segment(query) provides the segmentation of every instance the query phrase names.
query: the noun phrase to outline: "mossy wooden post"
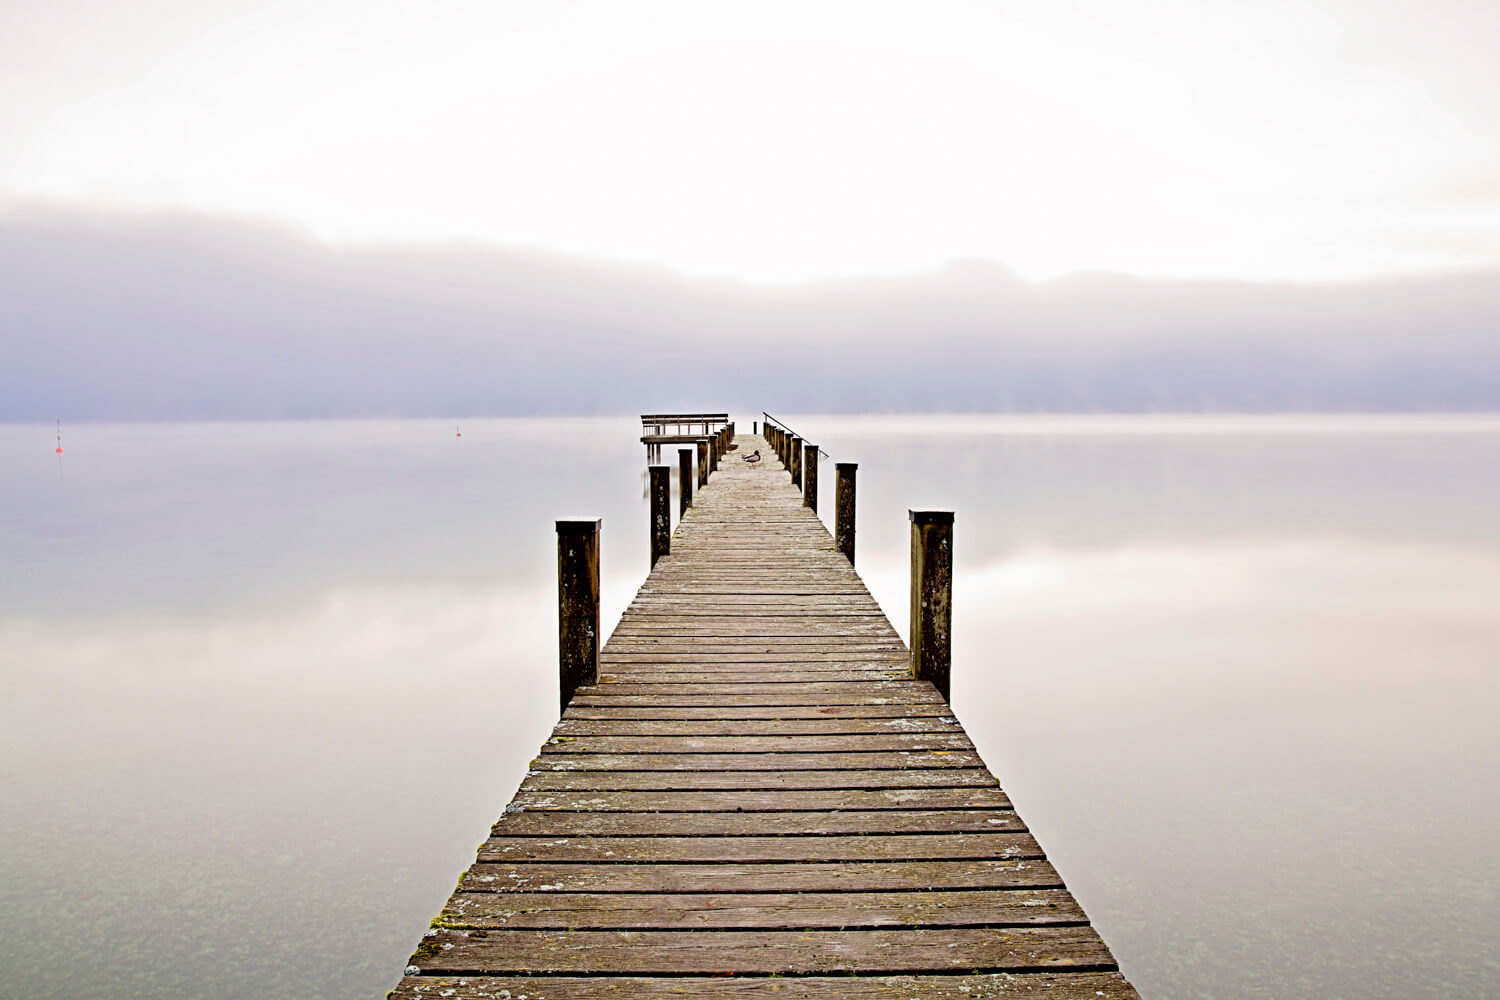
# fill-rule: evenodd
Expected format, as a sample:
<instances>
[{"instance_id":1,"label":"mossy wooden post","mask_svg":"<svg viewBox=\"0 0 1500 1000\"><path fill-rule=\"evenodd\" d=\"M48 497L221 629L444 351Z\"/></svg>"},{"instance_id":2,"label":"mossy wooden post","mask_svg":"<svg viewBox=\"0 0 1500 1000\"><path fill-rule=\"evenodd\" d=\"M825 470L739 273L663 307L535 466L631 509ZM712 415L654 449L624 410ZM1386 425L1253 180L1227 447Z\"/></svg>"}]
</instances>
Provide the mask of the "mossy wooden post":
<instances>
[{"instance_id":1,"label":"mossy wooden post","mask_svg":"<svg viewBox=\"0 0 1500 1000\"><path fill-rule=\"evenodd\" d=\"M600 641L600 609L599 534L602 521L593 520L560 520L556 522L558 537L559 656L560 711L566 709L578 687L596 684Z\"/></svg>"},{"instance_id":2,"label":"mossy wooden post","mask_svg":"<svg viewBox=\"0 0 1500 1000\"><path fill-rule=\"evenodd\" d=\"M818 469L819 447L814 444L805 444L803 450L802 476L803 480L803 495L804 505L816 513L818 506Z\"/></svg>"},{"instance_id":3,"label":"mossy wooden post","mask_svg":"<svg viewBox=\"0 0 1500 1000\"><path fill-rule=\"evenodd\" d=\"M694 470L693 449L679 449L679 499L679 519L684 516L692 505Z\"/></svg>"},{"instance_id":4,"label":"mossy wooden post","mask_svg":"<svg viewBox=\"0 0 1500 1000\"><path fill-rule=\"evenodd\" d=\"M910 510L911 537L910 620L910 670L915 679L931 681L945 700L949 700L951 656L952 542L954 512L939 510Z\"/></svg>"},{"instance_id":5,"label":"mossy wooden post","mask_svg":"<svg viewBox=\"0 0 1500 1000\"><path fill-rule=\"evenodd\" d=\"M789 448L791 480L794 485L800 488L802 484L802 459L803 442L799 436L791 435Z\"/></svg>"},{"instance_id":6,"label":"mossy wooden post","mask_svg":"<svg viewBox=\"0 0 1500 1000\"><path fill-rule=\"evenodd\" d=\"M857 463L836 462L835 529L836 546L847 558L852 566L855 562L856 504L856 481Z\"/></svg>"},{"instance_id":7,"label":"mossy wooden post","mask_svg":"<svg viewBox=\"0 0 1500 1000\"><path fill-rule=\"evenodd\" d=\"M709 443L706 438L696 441L697 459L697 472L698 488L701 489L707 485L709 473L708 457L709 449Z\"/></svg>"},{"instance_id":8,"label":"mossy wooden post","mask_svg":"<svg viewBox=\"0 0 1500 1000\"><path fill-rule=\"evenodd\" d=\"M708 445L708 462L710 476L718 470L719 442L719 435L714 435L709 438Z\"/></svg>"},{"instance_id":9,"label":"mossy wooden post","mask_svg":"<svg viewBox=\"0 0 1500 1000\"><path fill-rule=\"evenodd\" d=\"M670 467L665 465L653 465L649 467L650 483L651 535L651 564L653 568L661 557L670 553L671 522L670 509Z\"/></svg>"}]
</instances>

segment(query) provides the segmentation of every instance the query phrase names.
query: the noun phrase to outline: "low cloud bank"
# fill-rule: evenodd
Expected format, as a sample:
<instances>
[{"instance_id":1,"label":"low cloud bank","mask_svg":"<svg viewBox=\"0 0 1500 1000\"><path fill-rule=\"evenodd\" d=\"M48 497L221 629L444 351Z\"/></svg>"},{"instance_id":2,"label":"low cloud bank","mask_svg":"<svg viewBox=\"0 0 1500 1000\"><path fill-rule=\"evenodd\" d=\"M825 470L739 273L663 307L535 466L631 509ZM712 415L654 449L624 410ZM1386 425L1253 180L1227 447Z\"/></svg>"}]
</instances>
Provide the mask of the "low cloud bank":
<instances>
[{"instance_id":1,"label":"low cloud bank","mask_svg":"<svg viewBox=\"0 0 1500 1000\"><path fill-rule=\"evenodd\" d=\"M188 215L127 216L27 209L0 216L0 420L583 414L723 406L792 411L1500 410L1500 273L1320 286L1256 285L1222 281L1150 281L1107 275L1079 275L1033 286L986 261L960 261L932 274L766 287L517 249L473 246L333 248L285 230Z\"/></svg>"}]
</instances>

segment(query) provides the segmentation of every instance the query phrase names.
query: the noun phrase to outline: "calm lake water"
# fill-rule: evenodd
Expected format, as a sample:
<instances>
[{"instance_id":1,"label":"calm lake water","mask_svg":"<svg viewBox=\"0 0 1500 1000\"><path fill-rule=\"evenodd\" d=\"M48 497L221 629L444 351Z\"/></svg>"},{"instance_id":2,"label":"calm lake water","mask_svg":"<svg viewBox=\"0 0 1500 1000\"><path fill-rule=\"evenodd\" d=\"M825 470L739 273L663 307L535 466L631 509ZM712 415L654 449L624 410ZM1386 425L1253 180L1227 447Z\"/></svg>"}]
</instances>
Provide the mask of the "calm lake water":
<instances>
[{"instance_id":1,"label":"calm lake water","mask_svg":"<svg viewBox=\"0 0 1500 1000\"><path fill-rule=\"evenodd\" d=\"M30 997L376 997L386 992L555 721L555 518L603 516L604 615L610 628L648 568L639 423L629 419L465 422L400 421L72 426L59 463L48 426L0 426L0 969L6 994ZM904 635L909 506L956 508L954 708L1146 998L1432 998L1499 996L1497 821L1500 809L1500 417L1314 418L791 418L838 461L859 461L859 570Z\"/></svg>"}]
</instances>

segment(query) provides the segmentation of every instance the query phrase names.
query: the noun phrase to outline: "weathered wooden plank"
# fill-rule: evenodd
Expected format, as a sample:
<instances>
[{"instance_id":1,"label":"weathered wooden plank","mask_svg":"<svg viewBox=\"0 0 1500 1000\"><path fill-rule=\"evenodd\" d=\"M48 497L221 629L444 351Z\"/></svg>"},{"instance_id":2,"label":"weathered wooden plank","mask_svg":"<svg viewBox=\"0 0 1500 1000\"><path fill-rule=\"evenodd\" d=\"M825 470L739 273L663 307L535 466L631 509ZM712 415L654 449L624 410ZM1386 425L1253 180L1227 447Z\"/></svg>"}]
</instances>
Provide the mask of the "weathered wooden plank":
<instances>
[{"instance_id":1,"label":"weathered wooden plank","mask_svg":"<svg viewBox=\"0 0 1500 1000\"><path fill-rule=\"evenodd\" d=\"M398 1000L435 1000L602 1000L659 1000L664 997L721 1000L1020 1000L1139 1000L1138 994L1118 972L1006 973L971 975L784 977L715 976L710 978L566 977L451 977L432 975L403 978L393 995Z\"/></svg>"},{"instance_id":2,"label":"weathered wooden plank","mask_svg":"<svg viewBox=\"0 0 1500 1000\"><path fill-rule=\"evenodd\" d=\"M770 736L899 733L963 733L956 719L950 716L924 716L912 718L849 718L822 715L804 719L751 719L729 720L710 718L699 719L563 718L554 729L554 736L582 737L587 736Z\"/></svg>"},{"instance_id":3,"label":"weathered wooden plank","mask_svg":"<svg viewBox=\"0 0 1500 1000\"><path fill-rule=\"evenodd\" d=\"M773 694L779 696L801 695L810 696L871 698L880 697L925 703L938 695L929 683L908 680L902 681L813 682L790 684L745 683L709 684L631 684L598 685L578 688L580 695L607 694L614 697L633 695L704 695L717 698L729 696Z\"/></svg>"},{"instance_id":4,"label":"weathered wooden plank","mask_svg":"<svg viewBox=\"0 0 1500 1000\"><path fill-rule=\"evenodd\" d=\"M520 785L523 792L643 790L660 791L763 790L776 791L825 790L911 790L937 788L992 789L997 781L987 769L976 767L945 769L840 770L676 771L531 771Z\"/></svg>"},{"instance_id":5,"label":"weathered wooden plank","mask_svg":"<svg viewBox=\"0 0 1500 1000\"><path fill-rule=\"evenodd\" d=\"M663 754L708 753L843 753L884 751L973 750L973 745L963 732L917 733L898 733L747 736L681 736L677 735L613 736L606 735L584 736L556 735L542 748L542 753Z\"/></svg>"},{"instance_id":6,"label":"weathered wooden plank","mask_svg":"<svg viewBox=\"0 0 1500 1000\"><path fill-rule=\"evenodd\" d=\"M924 704L888 703L861 705L744 706L720 705L661 707L600 705L581 705L576 702L570 705L563 718L567 720L584 719L755 720L863 719L924 720L935 718L953 718L951 708L941 702Z\"/></svg>"},{"instance_id":7,"label":"weathered wooden plank","mask_svg":"<svg viewBox=\"0 0 1500 1000\"><path fill-rule=\"evenodd\" d=\"M1046 859L1002 859L827 863L819 862L746 864L665 864L499 863L474 864L460 879L459 891L674 892L792 892L891 891L957 889L1064 888L1059 876Z\"/></svg>"},{"instance_id":8,"label":"weathered wooden plank","mask_svg":"<svg viewBox=\"0 0 1500 1000\"><path fill-rule=\"evenodd\" d=\"M493 827L495 836L558 838L563 837L741 837L769 834L783 835L853 835L1019 831L1025 828L1014 812L979 809L941 810L896 809L871 811L648 811L598 811L522 810L508 811ZM633 793L613 793L623 806ZM589 796L575 796L581 805Z\"/></svg>"},{"instance_id":9,"label":"weathered wooden plank","mask_svg":"<svg viewBox=\"0 0 1500 1000\"><path fill-rule=\"evenodd\" d=\"M767 790L763 789L721 790L622 791L582 790L520 791L507 807L507 818L516 813L539 811L564 811L584 813L596 819L603 813L628 812L666 815L682 821L684 814L698 812L723 812L753 816L760 813L821 813L827 811L847 811L853 815L882 810L971 810L985 812L1010 809L1009 798L997 787L937 787L816 790Z\"/></svg>"},{"instance_id":10,"label":"weathered wooden plank","mask_svg":"<svg viewBox=\"0 0 1500 1000\"><path fill-rule=\"evenodd\" d=\"M793 862L815 857L826 861L879 861L1011 858L1039 858L1043 856L1034 838L1027 832L985 833L797 836L650 836L636 837L588 836L555 838L537 837L491 836L478 850L479 863L506 861L613 864L646 862L655 863L752 863ZM767 825L774 826L774 817L768 817Z\"/></svg>"},{"instance_id":11,"label":"weathered wooden plank","mask_svg":"<svg viewBox=\"0 0 1500 1000\"><path fill-rule=\"evenodd\" d=\"M791 650L777 651L755 646L729 647L640 649L601 655L599 662L605 671L641 671L653 675L662 670L727 672L742 675L745 682L762 682L775 679L785 672L801 670L824 670L901 669L907 666L907 657L891 650L838 648L838 644L810 645ZM712 682L722 682L734 678L718 676ZM860 676L853 680L880 679ZM910 679L909 673L895 679ZM826 677L812 680L832 680Z\"/></svg>"},{"instance_id":12,"label":"weathered wooden plank","mask_svg":"<svg viewBox=\"0 0 1500 1000\"><path fill-rule=\"evenodd\" d=\"M966 970L1033 971L1071 967L1101 971L1114 968L1113 957L1090 927L1047 926L996 929L961 928L841 931L724 931L708 934L677 931L440 931L413 956L414 965L440 974L553 973L662 974L820 973Z\"/></svg>"},{"instance_id":13,"label":"weathered wooden plank","mask_svg":"<svg viewBox=\"0 0 1500 1000\"><path fill-rule=\"evenodd\" d=\"M934 926L982 926L995 927L1081 923L1086 920L1082 910L1065 889L1033 889L887 893L696 894L469 893L456 893L434 924L449 929L740 929L863 928Z\"/></svg>"},{"instance_id":14,"label":"weathered wooden plank","mask_svg":"<svg viewBox=\"0 0 1500 1000\"><path fill-rule=\"evenodd\" d=\"M707 663L678 663L632 664L628 666L600 666L597 679L600 684L742 684L804 684L820 681L898 681L906 676L906 666L880 666L864 663L788 664L736 663L729 660ZM699 667L712 667L705 671Z\"/></svg>"},{"instance_id":15,"label":"weathered wooden plank","mask_svg":"<svg viewBox=\"0 0 1500 1000\"><path fill-rule=\"evenodd\" d=\"M966 768L982 767L983 763L977 752L962 750L921 750L855 753L811 752L807 753L611 754L546 753L533 761L533 770L666 770L693 771L728 770L820 770Z\"/></svg>"},{"instance_id":16,"label":"weathered wooden plank","mask_svg":"<svg viewBox=\"0 0 1500 1000\"><path fill-rule=\"evenodd\" d=\"M924 696L921 692L895 696L874 692L862 692L856 689L843 693L803 693L789 689L792 685L766 685L764 693L744 694L729 692L698 691L690 693L670 691L651 691L652 685L629 685L633 690L628 693L620 690L628 686L616 684L592 688L589 692L576 695L571 706L626 706L659 707L678 706L773 707L814 706L820 708L838 706L881 705L928 706L947 712L951 711L934 689Z\"/></svg>"}]
</instances>

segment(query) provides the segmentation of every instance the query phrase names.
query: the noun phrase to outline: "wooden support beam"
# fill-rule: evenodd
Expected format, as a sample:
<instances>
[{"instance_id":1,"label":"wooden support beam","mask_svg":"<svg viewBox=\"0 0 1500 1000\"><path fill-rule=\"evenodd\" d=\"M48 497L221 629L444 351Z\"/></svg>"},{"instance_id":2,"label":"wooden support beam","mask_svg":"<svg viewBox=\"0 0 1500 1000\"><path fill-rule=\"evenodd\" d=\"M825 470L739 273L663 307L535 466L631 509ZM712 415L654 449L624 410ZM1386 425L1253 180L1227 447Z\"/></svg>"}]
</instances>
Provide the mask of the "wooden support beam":
<instances>
[{"instance_id":1,"label":"wooden support beam","mask_svg":"<svg viewBox=\"0 0 1500 1000\"><path fill-rule=\"evenodd\" d=\"M856 483L857 463L842 462L836 463L835 532L836 545L849 561L852 567L855 563L856 503Z\"/></svg>"},{"instance_id":2,"label":"wooden support beam","mask_svg":"<svg viewBox=\"0 0 1500 1000\"><path fill-rule=\"evenodd\" d=\"M699 440L696 445L697 457L697 470L698 486L700 490L708 484L709 474L709 440L705 438Z\"/></svg>"},{"instance_id":3,"label":"wooden support beam","mask_svg":"<svg viewBox=\"0 0 1500 1000\"><path fill-rule=\"evenodd\" d=\"M951 658L952 544L954 511L924 510L909 510L911 529L910 629L910 670L913 678L932 682L945 701L949 699Z\"/></svg>"},{"instance_id":4,"label":"wooden support beam","mask_svg":"<svg viewBox=\"0 0 1500 1000\"><path fill-rule=\"evenodd\" d=\"M557 520L558 549L559 653L560 710L566 710L578 687L597 684L600 642L600 610L599 534L602 522L598 519Z\"/></svg>"},{"instance_id":5,"label":"wooden support beam","mask_svg":"<svg viewBox=\"0 0 1500 1000\"><path fill-rule=\"evenodd\" d=\"M692 505L694 472L694 457L692 449L679 449L679 521L687 512Z\"/></svg>"},{"instance_id":6,"label":"wooden support beam","mask_svg":"<svg viewBox=\"0 0 1500 1000\"><path fill-rule=\"evenodd\" d=\"M790 473L792 483L800 488L802 484L801 463L803 444L802 439L796 435L790 435L788 448Z\"/></svg>"},{"instance_id":7,"label":"wooden support beam","mask_svg":"<svg viewBox=\"0 0 1500 1000\"><path fill-rule=\"evenodd\" d=\"M649 468L650 487L651 543L650 549L651 567L655 567L659 559L670 552L671 525L670 504L670 467L665 465L654 465Z\"/></svg>"},{"instance_id":8,"label":"wooden support beam","mask_svg":"<svg viewBox=\"0 0 1500 1000\"><path fill-rule=\"evenodd\" d=\"M819 447L814 444L805 444L803 450L803 467L802 471L803 481L803 499L804 505L810 508L816 513L818 506L818 469Z\"/></svg>"}]
</instances>

